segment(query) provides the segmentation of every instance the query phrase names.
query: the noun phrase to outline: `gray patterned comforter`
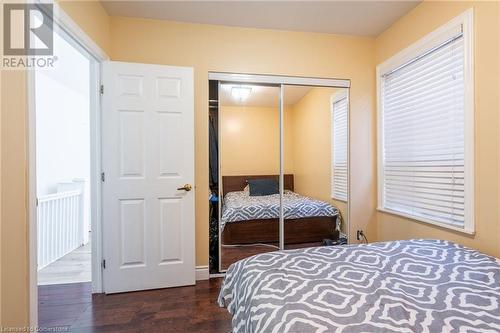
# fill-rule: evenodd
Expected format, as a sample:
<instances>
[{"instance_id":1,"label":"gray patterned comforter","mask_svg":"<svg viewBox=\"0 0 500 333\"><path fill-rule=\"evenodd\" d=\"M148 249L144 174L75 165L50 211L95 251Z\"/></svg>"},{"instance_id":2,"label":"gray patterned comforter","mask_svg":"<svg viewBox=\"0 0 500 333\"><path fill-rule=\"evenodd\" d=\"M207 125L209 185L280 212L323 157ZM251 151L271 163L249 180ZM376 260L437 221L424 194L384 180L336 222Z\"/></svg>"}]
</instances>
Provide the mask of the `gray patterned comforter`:
<instances>
[{"instance_id":1,"label":"gray patterned comforter","mask_svg":"<svg viewBox=\"0 0 500 333\"><path fill-rule=\"evenodd\" d=\"M280 205L279 200L279 194L263 196L250 196L248 191L228 192L224 199L220 224L222 231L226 223L259 219L266 219L279 218ZM291 191L285 190L283 198L284 219L293 219L309 217L330 216L336 216L338 213L338 209L327 202L300 195Z\"/></svg>"},{"instance_id":2,"label":"gray patterned comforter","mask_svg":"<svg viewBox=\"0 0 500 333\"><path fill-rule=\"evenodd\" d=\"M219 297L219 306L225 306L232 315L233 332L392 332L500 332L500 260L450 242L438 240L411 240L333 247L322 247L266 253L250 257L231 265L226 275Z\"/></svg>"}]
</instances>

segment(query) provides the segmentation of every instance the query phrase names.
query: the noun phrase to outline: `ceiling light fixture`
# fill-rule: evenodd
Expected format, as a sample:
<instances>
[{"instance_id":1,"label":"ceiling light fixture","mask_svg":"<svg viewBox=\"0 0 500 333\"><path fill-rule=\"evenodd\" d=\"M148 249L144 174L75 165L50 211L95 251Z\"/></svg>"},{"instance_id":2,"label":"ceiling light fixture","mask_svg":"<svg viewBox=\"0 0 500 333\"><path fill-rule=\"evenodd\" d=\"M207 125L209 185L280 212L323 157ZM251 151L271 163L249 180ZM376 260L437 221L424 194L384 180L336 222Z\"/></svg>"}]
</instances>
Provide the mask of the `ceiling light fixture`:
<instances>
[{"instance_id":1,"label":"ceiling light fixture","mask_svg":"<svg viewBox=\"0 0 500 333\"><path fill-rule=\"evenodd\" d=\"M233 86L231 90L231 94L233 98L239 101L243 101L246 100L249 96L252 90L252 88L251 87L237 86Z\"/></svg>"}]
</instances>

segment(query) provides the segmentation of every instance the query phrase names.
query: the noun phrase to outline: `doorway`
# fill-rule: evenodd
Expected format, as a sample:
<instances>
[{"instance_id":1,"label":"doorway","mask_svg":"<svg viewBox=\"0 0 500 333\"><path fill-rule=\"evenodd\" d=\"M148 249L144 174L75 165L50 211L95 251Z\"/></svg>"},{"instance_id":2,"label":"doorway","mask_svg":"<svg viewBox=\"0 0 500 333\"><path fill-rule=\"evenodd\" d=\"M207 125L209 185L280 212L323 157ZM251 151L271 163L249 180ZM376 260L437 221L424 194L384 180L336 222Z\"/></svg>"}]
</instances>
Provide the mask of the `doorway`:
<instances>
[{"instance_id":1,"label":"doorway","mask_svg":"<svg viewBox=\"0 0 500 333\"><path fill-rule=\"evenodd\" d=\"M37 225L38 285L46 285L91 282L91 238L90 214L91 210L90 193L90 115L92 58L73 44L64 34L54 33L54 52L58 59L53 69L35 71L36 149Z\"/></svg>"},{"instance_id":2,"label":"doorway","mask_svg":"<svg viewBox=\"0 0 500 333\"><path fill-rule=\"evenodd\" d=\"M64 308L67 314L71 313L60 296L66 294L69 289L81 291L83 299L91 299L91 293L102 291L100 259L101 255L100 224L100 129L99 65L107 57L66 15L55 12L53 30L53 48L54 66L49 68L37 68L28 72L29 129L29 174L30 272L30 321L32 325L46 327L65 326L69 320L60 310ZM46 10L41 5L39 10Z\"/></svg>"}]
</instances>

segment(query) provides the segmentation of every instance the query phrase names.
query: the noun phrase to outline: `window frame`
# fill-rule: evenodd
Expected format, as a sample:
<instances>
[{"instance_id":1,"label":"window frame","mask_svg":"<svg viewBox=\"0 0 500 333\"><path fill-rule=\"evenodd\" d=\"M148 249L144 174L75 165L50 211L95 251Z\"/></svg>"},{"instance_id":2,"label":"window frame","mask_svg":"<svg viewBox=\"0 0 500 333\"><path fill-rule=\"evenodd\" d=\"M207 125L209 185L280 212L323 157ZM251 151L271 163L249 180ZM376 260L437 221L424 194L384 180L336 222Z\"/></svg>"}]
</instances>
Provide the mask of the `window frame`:
<instances>
[{"instance_id":1,"label":"window frame","mask_svg":"<svg viewBox=\"0 0 500 333\"><path fill-rule=\"evenodd\" d=\"M349 199L349 135L349 94L347 90L342 90L333 94L330 99L330 121L331 127L330 131L331 139L331 150L330 161L330 195L331 199L342 202L347 202ZM334 104L345 98L346 100L346 112L347 122L346 120L347 127L346 131L347 139L347 170L346 199L339 198L334 195L333 184L334 186L334 158L333 154L334 148L334 133L333 129L334 111Z\"/></svg>"},{"instance_id":2,"label":"window frame","mask_svg":"<svg viewBox=\"0 0 500 333\"><path fill-rule=\"evenodd\" d=\"M412 220L468 234L475 234L475 175L474 170L475 156L474 147L475 143L474 79L474 44L473 9L471 8L464 12L391 57L376 67L377 99L377 211L403 217ZM383 75L396 69L439 45L449 38L452 31L456 31L461 25L464 50L464 198L465 202L464 223L462 228L428 218L407 214L384 207L384 167L383 153L384 132L382 119L383 111L383 86L384 80Z\"/></svg>"}]
</instances>

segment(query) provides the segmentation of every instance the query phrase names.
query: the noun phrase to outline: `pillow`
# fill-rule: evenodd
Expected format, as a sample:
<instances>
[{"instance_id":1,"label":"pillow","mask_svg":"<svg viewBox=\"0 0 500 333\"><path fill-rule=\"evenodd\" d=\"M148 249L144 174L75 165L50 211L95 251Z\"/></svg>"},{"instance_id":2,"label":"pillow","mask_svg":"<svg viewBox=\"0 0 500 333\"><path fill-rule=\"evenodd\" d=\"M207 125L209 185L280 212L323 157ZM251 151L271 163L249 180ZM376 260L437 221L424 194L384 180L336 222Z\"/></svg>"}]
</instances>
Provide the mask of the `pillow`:
<instances>
[{"instance_id":1,"label":"pillow","mask_svg":"<svg viewBox=\"0 0 500 333\"><path fill-rule=\"evenodd\" d=\"M250 196L263 196L268 195L279 194L279 188L278 181L274 179L253 179L248 181Z\"/></svg>"}]
</instances>

